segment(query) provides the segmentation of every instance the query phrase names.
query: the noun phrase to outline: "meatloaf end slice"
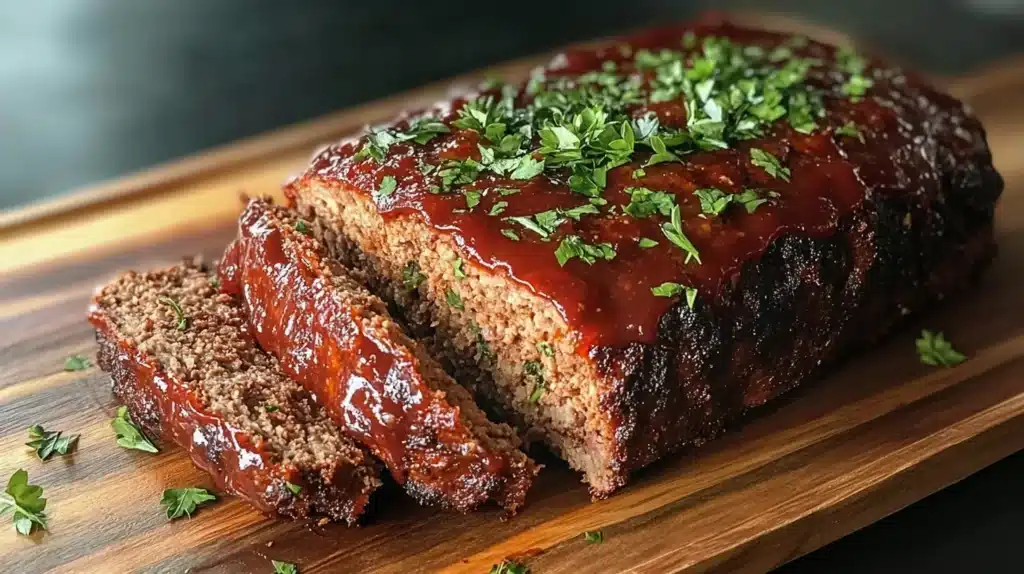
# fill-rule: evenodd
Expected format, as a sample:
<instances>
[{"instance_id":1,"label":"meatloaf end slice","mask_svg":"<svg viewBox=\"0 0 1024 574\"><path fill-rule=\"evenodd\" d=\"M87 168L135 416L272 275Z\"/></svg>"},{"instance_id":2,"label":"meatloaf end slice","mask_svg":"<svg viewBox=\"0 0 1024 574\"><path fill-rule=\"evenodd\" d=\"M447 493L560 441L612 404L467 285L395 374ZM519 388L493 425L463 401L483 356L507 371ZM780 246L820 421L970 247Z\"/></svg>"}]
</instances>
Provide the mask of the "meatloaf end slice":
<instances>
[{"instance_id":1,"label":"meatloaf end slice","mask_svg":"<svg viewBox=\"0 0 1024 574\"><path fill-rule=\"evenodd\" d=\"M348 270L330 259L320 241L312 236L312 222L299 219L293 211L257 199L250 202L239 220L239 237L231 244L220 264L221 290L241 297L254 333L261 346L278 357L285 371L311 391L344 431L385 463L394 478L418 501L466 512L493 498L510 514L520 507L538 467L520 450L518 435L508 425L492 423L476 405L469 392L450 378L438 364L392 320L383 302L368 292Z\"/></svg>"},{"instance_id":2,"label":"meatloaf end slice","mask_svg":"<svg viewBox=\"0 0 1024 574\"><path fill-rule=\"evenodd\" d=\"M380 484L376 464L368 454L346 437L300 385L290 380L272 357L260 350L248 331L241 308L229 295L220 294L208 272L188 262L165 270L146 273L129 272L98 290L88 313L99 343L99 365L111 374L114 394L127 406L133 420L148 434L177 444L188 452L194 464L211 475L220 490L238 495L262 511L297 518L319 516L353 524L366 508L372 493Z\"/></svg>"},{"instance_id":3,"label":"meatloaf end slice","mask_svg":"<svg viewBox=\"0 0 1024 574\"><path fill-rule=\"evenodd\" d=\"M563 52L525 84L467 94L322 150L306 172L286 185L285 194L339 258L368 275L372 289L397 308L415 336L430 339L430 350L485 402L492 402L583 472L596 497L624 485L630 472L683 447L702 443L720 432L728 422L818 374L823 366L880 337L908 314L919 312L969 285L994 257L993 215L1003 182L994 169L981 124L964 105L910 73L818 43L712 21L655 30ZM740 133L707 134L718 124L727 124ZM778 106L762 106L767 95L779 96ZM757 103L756 116L733 122Z\"/></svg>"}]
</instances>

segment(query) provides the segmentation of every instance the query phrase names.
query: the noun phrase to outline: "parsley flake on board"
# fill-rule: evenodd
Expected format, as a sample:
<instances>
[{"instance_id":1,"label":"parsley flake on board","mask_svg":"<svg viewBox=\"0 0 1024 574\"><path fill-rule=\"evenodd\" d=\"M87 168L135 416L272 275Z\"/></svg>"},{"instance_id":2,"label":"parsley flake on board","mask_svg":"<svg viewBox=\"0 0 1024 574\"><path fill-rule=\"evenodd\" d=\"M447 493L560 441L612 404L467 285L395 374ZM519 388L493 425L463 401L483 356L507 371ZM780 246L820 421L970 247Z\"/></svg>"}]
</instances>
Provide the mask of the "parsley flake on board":
<instances>
[{"instance_id":1,"label":"parsley flake on board","mask_svg":"<svg viewBox=\"0 0 1024 574\"><path fill-rule=\"evenodd\" d=\"M448 305L456 309L461 310L465 309L461 296L455 291L449 288L450 289L446 289L445 295Z\"/></svg>"},{"instance_id":2,"label":"parsley flake on board","mask_svg":"<svg viewBox=\"0 0 1024 574\"><path fill-rule=\"evenodd\" d=\"M273 574L298 574L298 569L296 565L291 563L283 562L284 561L271 560L272 564L274 568Z\"/></svg>"},{"instance_id":3,"label":"parsley flake on board","mask_svg":"<svg viewBox=\"0 0 1024 574\"><path fill-rule=\"evenodd\" d=\"M922 330L921 337L916 340L916 348L922 363L933 366L951 367L960 364L967 358L953 348L950 342L946 340L941 332L935 333L928 330Z\"/></svg>"},{"instance_id":4,"label":"parsley flake on board","mask_svg":"<svg viewBox=\"0 0 1024 574\"><path fill-rule=\"evenodd\" d=\"M76 434L67 436L62 436L62 431L47 431L40 425L36 424L29 427L28 431L30 440L25 446L35 449L37 456L44 461L48 460L53 454L66 455L73 451L76 445L80 435Z\"/></svg>"},{"instance_id":5,"label":"parsley flake on board","mask_svg":"<svg viewBox=\"0 0 1024 574\"><path fill-rule=\"evenodd\" d=\"M188 487L184 488L165 489L160 502L165 507L168 520L173 520L182 516L186 516L190 519L192 513L196 511L197 506L207 502L216 500L216 496L204 489L196 487Z\"/></svg>"},{"instance_id":6,"label":"parsley flake on board","mask_svg":"<svg viewBox=\"0 0 1024 574\"><path fill-rule=\"evenodd\" d=\"M504 559L498 564L493 565L488 572L488 574L530 574L530 569L525 565L510 559Z\"/></svg>"},{"instance_id":7,"label":"parsley flake on board","mask_svg":"<svg viewBox=\"0 0 1024 574\"><path fill-rule=\"evenodd\" d=\"M158 298L158 302L171 308L176 317L177 325L177 329L183 331L187 328L188 322L188 318L179 303L168 297L164 296Z\"/></svg>"},{"instance_id":8,"label":"parsley flake on board","mask_svg":"<svg viewBox=\"0 0 1024 574\"><path fill-rule=\"evenodd\" d=\"M602 243L594 245L585 243L579 236L574 235L570 235L563 238L555 253L556 258L560 266L564 266L568 261L574 258L578 258L585 263L592 265L599 259L610 260L616 256L616 252L610 243Z\"/></svg>"},{"instance_id":9,"label":"parsley flake on board","mask_svg":"<svg viewBox=\"0 0 1024 574\"><path fill-rule=\"evenodd\" d=\"M64 371L70 372L81 371L85 370L92 366L91 361L86 357L82 355L73 355L65 359L64 367Z\"/></svg>"},{"instance_id":10,"label":"parsley flake on board","mask_svg":"<svg viewBox=\"0 0 1024 574\"><path fill-rule=\"evenodd\" d=\"M758 148L750 148L750 156L752 164L761 168L772 177L786 181L790 181L790 172L789 168L782 166L779 160L773 155Z\"/></svg>"},{"instance_id":11,"label":"parsley flake on board","mask_svg":"<svg viewBox=\"0 0 1024 574\"><path fill-rule=\"evenodd\" d=\"M695 259L699 265L701 262L698 250L690 241L683 231L682 226L681 215L679 207L675 205L672 209L670 222L664 223L661 227L663 234L675 245L687 253L685 263L689 263L690 259Z\"/></svg>"},{"instance_id":12,"label":"parsley flake on board","mask_svg":"<svg viewBox=\"0 0 1024 574\"><path fill-rule=\"evenodd\" d=\"M48 499L42 498L43 490L40 486L29 484L27 471L19 469L10 478L4 492L0 494L0 517L11 511L14 525L17 532L21 535L28 536L37 528L44 530L48 528L45 510Z\"/></svg>"},{"instance_id":13,"label":"parsley flake on board","mask_svg":"<svg viewBox=\"0 0 1024 574\"><path fill-rule=\"evenodd\" d=\"M158 449L153 444L141 431L133 422L126 406L120 406L117 410L116 417L111 421L111 425L117 436L117 444L123 448L139 450L151 453L157 453Z\"/></svg>"},{"instance_id":14,"label":"parsley flake on board","mask_svg":"<svg viewBox=\"0 0 1024 574\"><path fill-rule=\"evenodd\" d=\"M656 296L663 297L673 297L682 293L685 293L686 300L689 308L693 308L697 294L697 290L695 288L672 282L665 282L660 285L651 288L651 292Z\"/></svg>"},{"instance_id":15,"label":"parsley flake on board","mask_svg":"<svg viewBox=\"0 0 1024 574\"><path fill-rule=\"evenodd\" d=\"M604 538L602 530L597 530L595 531L588 531L584 532L584 538L587 543L594 544L602 543Z\"/></svg>"}]
</instances>

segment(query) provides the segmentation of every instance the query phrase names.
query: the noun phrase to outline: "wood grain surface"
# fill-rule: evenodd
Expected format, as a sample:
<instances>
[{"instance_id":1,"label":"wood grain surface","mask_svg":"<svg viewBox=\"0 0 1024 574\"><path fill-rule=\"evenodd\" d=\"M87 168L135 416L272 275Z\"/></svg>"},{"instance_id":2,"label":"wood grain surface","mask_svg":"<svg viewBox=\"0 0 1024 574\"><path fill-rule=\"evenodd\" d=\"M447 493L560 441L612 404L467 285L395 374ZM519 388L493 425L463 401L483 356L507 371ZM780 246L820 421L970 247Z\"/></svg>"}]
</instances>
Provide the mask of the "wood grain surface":
<instances>
[{"instance_id":1,"label":"wood grain surface","mask_svg":"<svg viewBox=\"0 0 1024 574\"><path fill-rule=\"evenodd\" d=\"M5 519L0 520L0 563L9 572L185 572L271 572L270 559L297 563L303 572L485 571L504 557L520 557L536 572L684 571L761 572L799 556L878 519L1024 447L1024 218L1024 75L1018 62L948 84L951 90L968 99L982 117L1007 188L996 217L1000 257L976 289L906 327L879 346L838 367L832 375L760 411L733 432L699 450L673 457L639 473L629 487L607 500L592 504L577 474L549 459L522 515L503 523L494 509L462 517L416 506L394 490L381 493L373 517L362 527L318 526L267 518L227 495L187 520L167 522L158 501L163 488L211 484L176 447L166 446L156 455L117 448L109 422L116 408L107 376L94 367L84 372L63 373L64 358L75 353L95 357L94 342L83 315L93 288L124 269L162 266L193 252L216 258L234 231L239 192L273 193L287 175L301 168L314 145L444 94L441 85L373 104L98 188L85 196L0 218L0 481L21 467L47 492L50 531L19 537ZM954 369L932 369L919 363L912 342L921 326L943 331L970 359ZM75 454L41 463L26 446L26 428L33 423L82 435ZM603 544L586 544L583 531L602 529ZM506 66L512 76L528 68L532 61Z\"/></svg>"}]
</instances>

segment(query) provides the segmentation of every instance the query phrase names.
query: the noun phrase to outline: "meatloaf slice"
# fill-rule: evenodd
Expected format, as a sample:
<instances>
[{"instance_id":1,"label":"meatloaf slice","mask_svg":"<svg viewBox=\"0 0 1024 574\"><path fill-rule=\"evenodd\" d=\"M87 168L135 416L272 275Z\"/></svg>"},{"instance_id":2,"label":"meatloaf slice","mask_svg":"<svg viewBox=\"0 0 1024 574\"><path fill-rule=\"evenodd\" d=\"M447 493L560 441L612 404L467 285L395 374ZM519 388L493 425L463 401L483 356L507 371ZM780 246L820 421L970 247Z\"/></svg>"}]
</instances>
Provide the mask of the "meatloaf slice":
<instances>
[{"instance_id":1,"label":"meatloaf slice","mask_svg":"<svg viewBox=\"0 0 1024 574\"><path fill-rule=\"evenodd\" d=\"M809 379L824 365L885 334L906 314L920 311L968 285L994 256L993 212L1003 184L992 165L983 129L968 109L916 76L847 50L713 20L673 26L563 52L521 85L484 88L324 149L284 192L340 256L372 277L373 288L399 307L417 335L432 337L432 350L480 395L523 423L584 474L596 496L624 485L630 472L687 445L698 444L716 435L728 421Z\"/></svg>"},{"instance_id":2,"label":"meatloaf slice","mask_svg":"<svg viewBox=\"0 0 1024 574\"><path fill-rule=\"evenodd\" d=\"M507 424L493 424L475 404L469 392L453 381L419 344L411 340L391 318L383 302L368 292L345 268L330 260L320 241L311 236L311 222L300 220L293 211L253 199L239 219L239 236L228 249L220 265L221 291L241 296L254 334L263 348L277 356L287 373L305 386L348 435L366 447L387 466L393 477L419 502L467 512L492 498L510 513L520 507L538 467L518 448L519 438Z\"/></svg>"},{"instance_id":3,"label":"meatloaf slice","mask_svg":"<svg viewBox=\"0 0 1024 574\"><path fill-rule=\"evenodd\" d=\"M218 293L211 276L194 264L188 263L165 270L147 273L128 272L97 292L88 317L95 328L100 346L99 365L112 374L113 392L128 408L133 420L147 433L175 443L187 451L196 466L212 475L219 489L242 497L262 511L298 518L317 516L353 523L364 511L372 493L379 485L375 463L367 453L351 442L315 403L309 393L282 373L277 361L259 349L248 331L241 309L230 296Z\"/></svg>"}]
</instances>

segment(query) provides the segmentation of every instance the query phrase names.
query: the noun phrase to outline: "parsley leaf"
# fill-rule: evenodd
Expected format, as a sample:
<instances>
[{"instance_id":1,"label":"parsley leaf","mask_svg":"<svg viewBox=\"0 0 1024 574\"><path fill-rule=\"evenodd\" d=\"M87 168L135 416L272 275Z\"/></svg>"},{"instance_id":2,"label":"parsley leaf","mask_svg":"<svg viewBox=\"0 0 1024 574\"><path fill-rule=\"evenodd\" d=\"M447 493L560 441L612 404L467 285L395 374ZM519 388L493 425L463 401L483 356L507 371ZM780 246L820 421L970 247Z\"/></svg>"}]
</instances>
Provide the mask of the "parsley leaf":
<instances>
[{"instance_id":1,"label":"parsley leaf","mask_svg":"<svg viewBox=\"0 0 1024 574\"><path fill-rule=\"evenodd\" d=\"M86 357L82 355L72 355L65 360L64 367L64 371L70 372L81 371L85 370L92 366L91 361Z\"/></svg>"},{"instance_id":2,"label":"parsley leaf","mask_svg":"<svg viewBox=\"0 0 1024 574\"><path fill-rule=\"evenodd\" d=\"M298 570L296 565L291 563L283 562L284 561L271 560L272 564L274 568L273 574L298 574Z\"/></svg>"},{"instance_id":3,"label":"parsley leaf","mask_svg":"<svg viewBox=\"0 0 1024 574\"><path fill-rule=\"evenodd\" d=\"M499 201L492 205L491 209L489 210L488 215L492 216L496 216L500 214L505 210L509 203L505 201Z\"/></svg>"},{"instance_id":4,"label":"parsley leaf","mask_svg":"<svg viewBox=\"0 0 1024 574\"><path fill-rule=\"evenodd\" d=\"M292 495L297 496L302 490L302 486L297 484L292 483L288 481L285 481L285 487Z\"/></svg>"},{"instance_id":5,"label":"parsley leaf","mask_svg":"<svg viewBox=\"0 0 1024 574\"><path fill-rule=\"evenodd\" d=\"M171 520L184 516L191 518L191 514L196 510L197 506L210 501L216 500L216 496L201 488L193 487L185 487L187 488L165 489L161 499L161 505L165 506L167 518Z\"/></svg>"},{"instance_id":6,"label":"parsley leaf","mask_svg":"<svg viewBox=\"0 0 1024 574\"><path fill-rule=\"evenodd\" d=\"M599 530L594 531L588 531L584 532L584 538L587 543L594 544L603 543L603 532Z\"/></svg>"},{"instance_id":7,"label":"parsley leaf","mask_svg":"<svg viewBox=\"0 0 1024 574\"><path fill-rule=\"evenodd\" d=\"M270 413L277 412L280 410L279 406L274 404L268 403L264 403L263 407L265 411L265 412Z\"/></svg>"},{"instance_id":8,"label":"parsley leaf","mask_svg":"<svg viewBox=\"0 0 1024 574\"><path fill-rule=\"evenodd\" d=\"M638 246L644 249L648 249L656 246L659 244L657 241L650 239L646 237L641 237L638 241Z\"/></svg>"},{"instance_id":9,"label":"parsley leaf","mask_svg":"<svg viewBox=\"0 0 1024 574\"><path fill-rule=\"evenodd\" d=\"M40 425L36 424L29 427L28 431L30 440L26 445L36 450L36 454L41 460L46 461L55 453L61 455L66 455L74 449L80 436L76 434L68 436L62 436L62 431L47 431Z\"/></svg>"},{"instance_id":10,"label":"parsley leaf","mask_svg":"<svg viewBox=\"0 0 1024 574\"><path fill-rule=\"evenodd\" d=\"M454 275L456 279L463 279L467 277L464 268L464 262L461 258L457 258L453 263L453 267Z\"/></svg>"},{"instance_id":11,"label":"parsley leaf","mask_svg":"<svg viewBox=\"0 0 1024 574\"><path fill-rule=\"evenodd\" d=\"M448 305L456 309L461 310L465 309L461 296L456 292L449 288L446 291L445 295Z\"/></svg>"},{"instance_id":12,"label":"parsley leaf","mask_svg":"<svg viewBox=\"0 0 1024 574\"><path fill-rule=\"evenodd\" d=\"M171 308L176 317L177 323L177 329L183 331L187 328L188 322L188 318L179 303L168 297L164 296L158 298L158 302Z\"/></svg>"},{"instance_id":13,"label":"parsley leaf","mask_svg":"<svg viewBox=\"0 0 1024 574\"><path fill-rule=\"evenodd\" d=\"M153 444L141 431L133 422L126 406L119 406L116 417L111 421L111 425L117 436L117 444L123 448L139 450L151 453L157 453L158 449Z\"/></svg>"},{"instance_id":14,"label":"parsley leaf","mask_svg":"<svg viewBox=\"0 0 1024 574\"><path fill-rule=\"evenodd\" d=\"M758 148L751 148L750 153L751 161L754 165L762 168L772 177L786 181L790 181L790 171L788 167L783 167L778 159L773 155Z\"/></svg>"},{"instance_id":15,"label":"parsley leaf","mask_svg":"<svg viewBox=\"0 0 1024 574\"><path fill-rule=\"evenodd\" d=\"M698 250L690 241L683 231L682 227L681 214L678 206L674 206L671 213L671 220L661 226L663 234L673 243L678 247L688 253L684 263L688 263L691 259L695 259L699 265L701 262Z\"/></svg>"},{"instance_id":16,"label":"parsley leaf","mask_svg":"<svg viewBox=\"0 0 1024 574\"><path fill-rule=\"evenodd\" d=\"M518 164L512 172L510 177L515 180L528 180L538 175L544 171L545 167L545 162L536 160L530 155L525 155L519 160Z\"/></svg>"},{"instance_id":17,"label":"parsley leaf","mask_svg":"<svg viewBox=\"0 0 1024 574\"><path fill-rule=\"evenodd\" d=\"M410 291L417 289L419 285L423 283L426 279L425 275L421 273L417 262L411 261L402 268L402 281L405 288Z\"/></svg>"},{"instance_id":18,"label":"parsley leaf","mask_svg":"<svg viewBox=\"0 0 1024 574\"><path fill-rule=\"evenodd\" d=\"M944 337L943 333L934 333L928 330L922 330L921 337L916 340L916 348L922 363L933 366L951 367L962 363L966 358L963 354L955 350L950 343Z\"/></svg>"},{"instance_id":19,"label":"parsley leaf","mask_svg":"<svg viewBox=\"0 0 1024 574\"><path fill-rule=\"evenodd\" d=\"M660 285L651 288L651 292L656 296L663 297L673 297L682 293L685 293L687 304L692 309L694 305L697 293L695 288L672 282L665 282Z\"/></svg>"},{"instance_id":20,"label":"parsley leaf","mask_svg":"<svg viewBox=\"0 0 1024 574\"><path fill-rule=\"evenodd\" d=\"M387 197L394 193L397 188L397 181L395 177L390 175L385 175L382 179L376 194L377 198Z\"/></svg>"},{"instance_id":21,"label":"parsley leaf","mask_svg":"<svg viewBox=\"0 0 1024 574\"><path fill-rule=\"evenodd\" d=\"M667 217L671 214L672 208L675 204L675 196L662 191L655 191L642 187L628 187L624 191L631 196L631 202L622 209L625 213L635 218L645 218L655 214L660 214Z\"/></svg>"},{"instance_id":22,"label":"parsley leaf","mask_svg":"<svg viewBox=\"0 0 1024 574\"><path fill-rule=\"evenodd\" d=\"M512 230L506 228L501 230L501 234L506 237L514 241L518 241L520 240L519 236Z\"/></svg>"},{"instance_id":23,"label":"parsley leaf","mask_svg":"<svg viewBox=\"0 0 1024 574\"><path fill-rule=\"evenodd\" d=\"M542 341L536 344L537 349L545 356L549 357L553 357L555 353L553 348L548 342Z\"/></svg>"},{"instance_id":24,"label":"parsley leaf","mask_svg":"<svg viewBox=\"0 0 1024 574\"><path fill-rule=\"evenodd\" d=\"M43 490L40 486L28 484L28 472L20 468L10 478L4 493L0 493L0 516L11 511L15 529L19 534L27 536L37 527L43 530L47 530L47 517L44 511L47 503L46 499L42 497Z\"/></svg>"},{"instance_id":25,"label":"parsley leaf","mask_svg":"<svg viewBox=\"0 0 1024 574\"><path fill-rule=\"evenodd\" d=\"M528 567L515 561L508 559L504 559L501 563L493 565L487 574L530 574L530 571Z\"/></svg>"},{"instance_id":26,"label":"parsley leaf","mask_svg":"<svg viewBox=\"0 0 1024 574\"><path fill-rule=\"evenodd\" d=\"M714 216L718 216L726 209L733 199L733 195L724 192L716 188L703 188L693 191L694 195L698 197L703 214Z\"/></svg>"},{"instance_id":27,"label":"parsley leaf","mask_svg":"<svg viewBox=\"0 0 1024 574\"><path fill-rule=\"evenodd\" d=\"M476 190L467 190L463 192L466 202L467 208L471 210L479 204L481 197L481 192Z\"/></svg>"},{"instance_id":28,"label":"parsley leaf","mask_svg":"<svg viewBox=\"0 0 1024 574\"><path fill-rule=\"evenodd\" d=\"M538 402L547 389L546 382L542 373L542 366L540 362L536 360L526 360L523 365L523 369L525 377L533 382L534 388L529 398L529 402Z\"/></svg>"},{"instance_id":29,"label":"parsley leaf","mask_svg":"<svg viewBox=\"0 0 1024 574\"><path fill-rule=\"evenodd\" d=\"M665 143L661 137L657 136L651 136L648 140L651 147L654 152L653 154L644 165L644 167L671 161L683 161L675 154L668 151Z\"/></svg>"},{"instance_id":30,"label":"parsley leaf","mask_svg":"<svg viewBox=\"0 0 1024 574\"><path fill-rule=\"evenodd\" d=\"M575 235L571 235L564 237L555 252L556 258L560 266L564 266L568 261L574 258L578 258L585 263L592 265L599 259L612 260L616 256L616 252L610 243L602 243L595 245L587 244L579 237Z\"/></svg>"},{"instance_id":31,"label":"parsley leaf","mask_svg":"<svg viewBox=\"0 0 1024 574\"><path fill-rule=\"evenodd\" d=\"M294 225L294 230L304 235L311 235L311 230L308 223L301 219L297 219Z\"/></svg>"},{"instance_id":32,"label":"parsley leaf","mask_svg":"<svg viewBox=\"0 0 1024 574\"><path fill-rule=\"evenodd\" d=\"M836 128L834 134L842 136L853 137L857 139L862 143L865 143L865 138L858 125L852 121L850 121L841 126Z\"/></svg>"}]
</instances>

